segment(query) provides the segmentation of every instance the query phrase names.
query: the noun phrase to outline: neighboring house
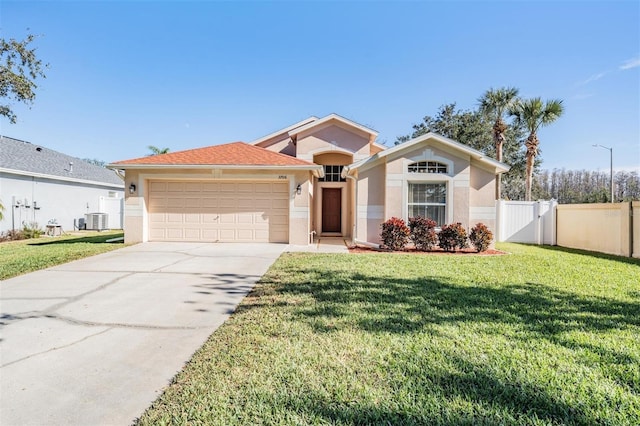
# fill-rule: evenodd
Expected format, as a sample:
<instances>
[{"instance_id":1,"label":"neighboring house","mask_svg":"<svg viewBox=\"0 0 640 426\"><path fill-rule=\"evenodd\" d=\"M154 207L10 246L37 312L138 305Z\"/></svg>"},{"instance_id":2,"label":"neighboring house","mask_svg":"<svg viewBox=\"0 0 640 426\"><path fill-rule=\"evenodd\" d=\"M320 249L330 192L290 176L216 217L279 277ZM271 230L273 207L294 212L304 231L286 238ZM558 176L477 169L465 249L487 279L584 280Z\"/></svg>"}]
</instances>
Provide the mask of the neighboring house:
<instances>
[{"instance_id":1,"label":"neighboring house","mask_svg":"<svg viewBox=\"0 0 640 426\"><path fill-rule=\"evenodd\" d=\"M85 214L100 212L108 214L108 222L105 228L122 229L122 211L124 192L123 180L112 170L91 164L79 159L27 142L0 135L0 199L5 208L3 213L4 219L0 223L0 233L12 229L19 229L34 222L43 229L51 222L55 221L63 231L71 231L85 218Z\"/></svg>"},{"instance_id":2,"label":"neighboring house","mask_svg":"<svg viewBox=\"0 0 640 426\"><path fill-rule=\"evenodd\" d=\"M496 219L494 185L496 174L508 171L509 167L465 145L432 133L424 135L392 148L374 143L378 132L332 113L324 118L312 117L247 144L239 142L117 162L107 167L124 170L127 190L125 205L125 241L237 241L282 242L303 245L313 241L314 236L338 236L352 240L379 242L382 221L394 216L404 218L419 215L431 217L440 225L460 221L467 229L480 221L495 231Z\"/></svg>"}]
</instances>

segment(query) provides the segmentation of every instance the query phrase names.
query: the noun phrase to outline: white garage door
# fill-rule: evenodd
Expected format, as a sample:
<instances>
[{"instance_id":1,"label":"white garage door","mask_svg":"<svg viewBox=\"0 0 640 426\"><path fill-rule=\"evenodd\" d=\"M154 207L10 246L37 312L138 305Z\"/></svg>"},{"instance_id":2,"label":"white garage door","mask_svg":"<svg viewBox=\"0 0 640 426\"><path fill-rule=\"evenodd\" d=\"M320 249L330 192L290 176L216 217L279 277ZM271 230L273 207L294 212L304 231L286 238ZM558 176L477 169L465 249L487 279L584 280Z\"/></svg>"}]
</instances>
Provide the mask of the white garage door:
<instances>
[{"instance_id":1,"label":"white garage door","mask_svg":"<svg viewBox=\"0 0 640 426\"><path fill-rule=\"evenodd\" d=\"M149 181L149 241L257 242L288 242L288 223L289 211L288 182L254 181L250 182L190 181Z\"/></svg>"}]
</instances>

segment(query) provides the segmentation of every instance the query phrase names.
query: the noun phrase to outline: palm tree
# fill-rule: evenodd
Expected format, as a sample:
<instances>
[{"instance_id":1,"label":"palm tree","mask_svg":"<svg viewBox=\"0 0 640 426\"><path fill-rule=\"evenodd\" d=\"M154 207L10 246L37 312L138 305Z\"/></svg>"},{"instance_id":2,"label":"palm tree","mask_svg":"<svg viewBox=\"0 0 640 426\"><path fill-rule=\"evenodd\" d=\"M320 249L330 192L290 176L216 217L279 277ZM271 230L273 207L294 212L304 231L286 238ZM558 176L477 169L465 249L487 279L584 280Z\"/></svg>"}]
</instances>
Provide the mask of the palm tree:
<instances>
[{"instance_id":1,"label":"palm tree","mask_svg":"<svg viewBox=\"0 0 640 426\"><path fill-rule=\"evenodd\" d=\"M538 153L539 141L537 135L537 130L541 127L545 126L557 120L563 114L563 110L562 100L550 100L543 102L540 97L519 101L510 109L509 114L515 117L516 123L524 125L530 133L525 142L526 150L526 178L525 201L531 201L531 185L535 159Z\"/></svg>"},{"instance_id":2,"label":"palm tree","mask_svg":"<svg viewBox=\"0 0 640 426\"><path fill-rule=\"evenodd\" d=\"M493 129L493 137L496 149L496 159L501 162L503 158L503 146L506 139L505 133L508 127L503 118L516 101L518 94L518 88L506 87L504 88L487 90L479 100L481 113L494 120ZM501 174L498 174L496 181L495 198L501 199Z\"/></svg>"},{"instance_id":3,"label":"palm tree","mask_svg":"<svg viewBox=\"0 0 640 426\"><path fill-rule=\"evenodd\" d=\"M151 156L165 154L169 152L171 150L168 148L159 148L155 146L149 144L148 149L152 152L148 155Z\"/></svg>"}]
</instances>

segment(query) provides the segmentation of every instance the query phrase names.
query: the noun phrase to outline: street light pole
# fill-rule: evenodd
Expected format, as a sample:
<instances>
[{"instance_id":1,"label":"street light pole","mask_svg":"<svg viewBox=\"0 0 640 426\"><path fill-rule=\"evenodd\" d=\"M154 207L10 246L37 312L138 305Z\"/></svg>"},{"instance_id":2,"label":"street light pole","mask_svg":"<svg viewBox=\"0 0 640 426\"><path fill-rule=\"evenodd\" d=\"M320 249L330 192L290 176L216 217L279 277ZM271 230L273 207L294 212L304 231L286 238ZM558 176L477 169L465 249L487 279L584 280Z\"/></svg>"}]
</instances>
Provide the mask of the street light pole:
<instances>
[{"instance_id":1,"label":"street light pole","mask_svg":"<svg viewBox=\"0 0 640 426\"><path fill-rule=\"evenodd\" d=\"M608 147L598 144L593 144L593 147L600 147L606 149L610 151L610 202L614 204L614 194L613 177L614 179L613 170L613 149L612 147Z\"/></svg>"}]
</instances>

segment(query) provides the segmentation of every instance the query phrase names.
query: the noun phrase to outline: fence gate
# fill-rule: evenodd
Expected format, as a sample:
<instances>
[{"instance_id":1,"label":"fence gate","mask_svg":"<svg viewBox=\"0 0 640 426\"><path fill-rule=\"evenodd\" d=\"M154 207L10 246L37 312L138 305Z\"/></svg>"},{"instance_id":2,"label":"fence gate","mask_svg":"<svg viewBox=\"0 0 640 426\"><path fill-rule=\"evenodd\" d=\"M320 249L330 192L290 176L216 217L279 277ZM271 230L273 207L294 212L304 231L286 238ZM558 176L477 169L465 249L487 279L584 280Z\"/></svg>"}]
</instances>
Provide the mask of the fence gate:
<instances>
[{"instance_id":1,"label":"fence gate","mask_svg":"<svg viewBox=\"0 0 640 426\"><path fill-rule=\"evenodd\" d=\"M556 241L555 227L557 202L555 200L547 201L515 201L497 200L497 236L496 241L501 242L512 242L555 245Z\"/></svg>"}]
</instances>

